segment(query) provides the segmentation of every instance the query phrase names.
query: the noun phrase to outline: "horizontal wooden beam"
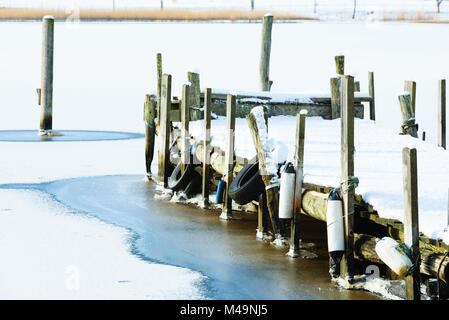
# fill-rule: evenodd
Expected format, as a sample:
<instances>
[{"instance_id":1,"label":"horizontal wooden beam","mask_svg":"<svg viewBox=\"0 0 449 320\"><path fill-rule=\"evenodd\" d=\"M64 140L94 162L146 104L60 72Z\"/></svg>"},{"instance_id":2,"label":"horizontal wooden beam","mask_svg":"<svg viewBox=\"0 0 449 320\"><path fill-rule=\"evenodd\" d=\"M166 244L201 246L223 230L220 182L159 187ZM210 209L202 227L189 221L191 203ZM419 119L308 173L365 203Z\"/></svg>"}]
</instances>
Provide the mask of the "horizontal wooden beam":
<instances>
[{"instance_id":1,"label":"horizontal wooden beam","mask_svg":"<svg viewBox=\"0 0 449 320\"><path fill-rule=\"evenodd\" d=\"M281 94L259 92L238 92L235 94L237 100L248 99L257 99L266 101L268 103L270 102L280 104L285 103L286 104L290 104L296 101L302 104L300 101L310 100L313 103L317 103L330 104L331 100L331 94L323 93L325 94L286 94L284 102L279 98L283 95ZM354 98L354 102L370 102L374 99L367 93L356 93ZM212 100L226 100L227 93L221 89L219 93L214 93L214 90L212 88ZM202 99L204 96L204 91L201 94ZM230 94L233 91L229 91Z\"/></svg>"}]
</instances>

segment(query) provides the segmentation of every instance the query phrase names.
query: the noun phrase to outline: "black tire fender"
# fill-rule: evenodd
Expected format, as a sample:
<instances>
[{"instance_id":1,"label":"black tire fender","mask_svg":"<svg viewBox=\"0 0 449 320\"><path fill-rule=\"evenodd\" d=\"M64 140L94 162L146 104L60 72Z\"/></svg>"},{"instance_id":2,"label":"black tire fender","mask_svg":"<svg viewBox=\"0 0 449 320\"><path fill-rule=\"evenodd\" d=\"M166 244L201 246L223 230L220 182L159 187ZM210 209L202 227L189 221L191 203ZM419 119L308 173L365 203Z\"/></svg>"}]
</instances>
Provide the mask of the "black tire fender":
<instances>
[{"instance_id":1,"label":"black tire fender","mask_svg":"<svg viewBox=\"0 0 449 320\"><path fill-rule=\"evenodd\" d=\"M259 164L258 160L256 156L249 161L238 173L231 183L229 187L229 196L238 204L243 205L248 203L254 200L258 200L259 195L265 190L265 186L263 181L259 172Z\"/></svg>"},{"instance_id":2,"label":"black tire fender","mask_svg":"<svg viewBox=\"0 0 449 320\"><path fill-rule=\"evenodd\" d=\"M201 193L202 189L202 178L200 174L198 172L194 171L192 174L191 180L189 182L184 190L184 192L188 198L199 193Z\"/></svg>"},{"instance_id":3,"label":"black tire fender","mask_svg":"<svg viewBox=\"0 0 449 320\"><path fill-rule=\"evenodd\" d=\"M182 190L185 189L191 178L194 171L194 163L193 165L191 160L190 163L185 165L185 169L183 174L181 174L181 163L178 163L171 174L168 179L168 188L174 191Z\"/></svg>"}]
</instances>

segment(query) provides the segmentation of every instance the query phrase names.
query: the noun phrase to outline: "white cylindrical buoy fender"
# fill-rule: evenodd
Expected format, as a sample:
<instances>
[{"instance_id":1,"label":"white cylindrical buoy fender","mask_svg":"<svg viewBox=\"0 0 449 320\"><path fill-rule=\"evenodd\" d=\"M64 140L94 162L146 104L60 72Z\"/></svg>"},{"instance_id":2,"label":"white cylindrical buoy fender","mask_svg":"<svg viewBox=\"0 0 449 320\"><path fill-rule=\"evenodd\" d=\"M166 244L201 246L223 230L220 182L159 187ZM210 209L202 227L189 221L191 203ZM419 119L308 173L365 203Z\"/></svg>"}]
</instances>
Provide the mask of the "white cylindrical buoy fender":
<instances>
[{"instance_id":1,"label":"white cylindrical buoy fender","mask_svg":"<svg viewBox=\"0 0 449 320\"><path fill-rule=\"evenodd\" d=\"M327 228L328 248L330 259L330 269L329 271L331 275L337 277L340 273L340 263L344 253L345 248L344 235L343 203L337 189L333 189L330 193L327 202L326 218L327 224Z\"/></svg>"},{"instance_id":2,"label":"white cylindrical buoy fender","mask_svg":"<svg viewBox=\"0 0 449 320\"><path fill-rule=\"evenodd\" d=\"M295 183L295 176L296 178L295 170L292 163L288 163L285 167L281 174L280 185L279 208L279 219L291 219L293 216L294 205Z\"/></svg>"},{"instance_id":3,"label":"white cylindrical buoy fender","mask_svg":"<svg viewBox=\"0 0 449 320\"><path fill-rule=\"evenodd\" d=\"M393 239L389 237L385 237L378 240L375 249L377 254L382 261L393 271L400 276L404 276L413 264L410 259L401 247L398 242Z\"/></svg>"}]
</instances>

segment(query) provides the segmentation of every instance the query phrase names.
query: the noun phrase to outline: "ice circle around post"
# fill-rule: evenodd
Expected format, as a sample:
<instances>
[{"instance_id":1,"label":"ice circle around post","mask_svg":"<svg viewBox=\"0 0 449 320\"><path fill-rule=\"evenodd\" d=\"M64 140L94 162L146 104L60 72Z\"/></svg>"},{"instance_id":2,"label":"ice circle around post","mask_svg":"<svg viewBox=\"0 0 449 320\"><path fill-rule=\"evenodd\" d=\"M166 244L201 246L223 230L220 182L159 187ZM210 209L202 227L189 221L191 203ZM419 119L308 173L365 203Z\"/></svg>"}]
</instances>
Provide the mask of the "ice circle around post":
<instances>
[{"instance_id":1,"label":"ice circle around post","mask_svg":"<svg viewBox=\"0 0 449 320\"><path fill-rule=\"evenodd\" d=\"M48 141L61 142L90 141L102 141L125 140L142 138L145 136L139 133L112 131L75 130L57 130L53 132L56 134L40 134L38 130L0 130L0 142L44 142Z\"/></svg>"}]
</instances>

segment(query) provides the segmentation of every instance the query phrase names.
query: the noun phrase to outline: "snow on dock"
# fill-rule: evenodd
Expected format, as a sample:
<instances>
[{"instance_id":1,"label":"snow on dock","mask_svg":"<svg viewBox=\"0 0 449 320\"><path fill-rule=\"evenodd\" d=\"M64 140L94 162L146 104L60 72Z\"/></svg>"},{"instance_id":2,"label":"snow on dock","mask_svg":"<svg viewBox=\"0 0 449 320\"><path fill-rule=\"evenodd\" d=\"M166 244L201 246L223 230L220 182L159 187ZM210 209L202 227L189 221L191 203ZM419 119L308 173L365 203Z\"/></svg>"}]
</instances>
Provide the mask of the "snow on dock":
<instances>
[{"instance_id":1,"label":"snow on dock","mask_svg":"<svg viewBox=\"0 0 449 320\"><path fill-rule=\"evenodd\" d=\"M380 217L403 220L402 150L405 146L417 148L418 158L419 226L421 232L433 239L441 238L445 243L449 243L448 217L449 159L449 152L432 144L407 136L398 134L367 120L355 119L355 174L361 181L355 193L362 195L364 200L369 203L377 210ZM328 186L338 186L340 182L340 119L330 121L313 117L307 118L306 125L304 176L304 182ZM280 162L293 160L296 118L292 116L278 116L269 118L268 130L271 138L275 139L277 144L273 156ZM235 139L236 155L249 159L256 155L246 120L237 118ZM225 143L226 117L221 117L212 121L211 127L212 145L223 147ZM202 121L190 122L190 133L197 138L202 135Z\"/></svg>"}]
</instances>

